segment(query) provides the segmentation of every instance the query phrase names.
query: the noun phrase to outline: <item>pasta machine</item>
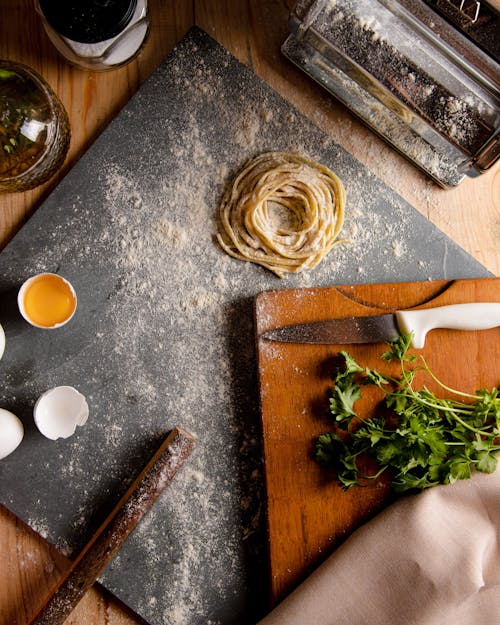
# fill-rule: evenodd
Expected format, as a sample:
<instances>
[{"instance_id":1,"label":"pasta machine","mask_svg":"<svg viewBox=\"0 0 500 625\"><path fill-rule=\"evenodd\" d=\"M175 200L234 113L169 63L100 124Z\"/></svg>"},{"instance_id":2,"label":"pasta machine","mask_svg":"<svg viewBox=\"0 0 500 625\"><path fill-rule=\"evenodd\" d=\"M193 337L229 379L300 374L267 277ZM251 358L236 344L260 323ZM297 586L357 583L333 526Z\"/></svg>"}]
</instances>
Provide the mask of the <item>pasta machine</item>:
<instances>
[{"instance_id":1,"label":"pasta machine","mask_svg":"<svg viewBox=\"0 0 500 625\"><path fill-rule=\"evenodd\" d=\"M499 1L478 0L299 0L289 16L289 35L282 47L283 54L323 86L374 131L440 185L449 188L456 186L467 176L476 177L491 168L500 156L500 65Z\"/></svg>"}]
</instances>

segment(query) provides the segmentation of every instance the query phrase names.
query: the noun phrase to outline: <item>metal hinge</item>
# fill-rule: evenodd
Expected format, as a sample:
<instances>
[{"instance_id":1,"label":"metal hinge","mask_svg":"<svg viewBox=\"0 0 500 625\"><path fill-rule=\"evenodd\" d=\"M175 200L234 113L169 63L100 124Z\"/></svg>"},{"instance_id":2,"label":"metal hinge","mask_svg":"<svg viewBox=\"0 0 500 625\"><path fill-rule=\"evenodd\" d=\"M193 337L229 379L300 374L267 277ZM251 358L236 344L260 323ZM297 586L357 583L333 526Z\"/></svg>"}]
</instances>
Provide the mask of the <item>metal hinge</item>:
<instances>
[{"instance_id":1,"label":"metal hinge","mask_svg":"<svg viewBox=\"0 0 500 625\"><path fill-rule=\"evenodd\" d=\"M480 12L481 6L480 0L440 0L437 5L442 4L449 5L459 12L461 18L470 24L474 24L478 20Z\"/></svg>"}]
</instances>

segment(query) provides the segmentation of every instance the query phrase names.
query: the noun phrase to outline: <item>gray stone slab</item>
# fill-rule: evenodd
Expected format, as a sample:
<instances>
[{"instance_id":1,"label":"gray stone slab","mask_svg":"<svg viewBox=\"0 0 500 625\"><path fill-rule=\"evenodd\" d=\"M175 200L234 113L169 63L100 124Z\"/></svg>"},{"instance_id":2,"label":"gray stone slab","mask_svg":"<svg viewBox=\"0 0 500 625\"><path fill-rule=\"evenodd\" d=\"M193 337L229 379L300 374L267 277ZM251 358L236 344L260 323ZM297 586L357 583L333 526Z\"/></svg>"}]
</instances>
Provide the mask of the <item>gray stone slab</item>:
<instances>
[{"instance_id":1,"label":"gray stone slab","mask_svg":"<svg viewBox=\"0 0 500 625\"><path fill-rule=\"evenodd\" d=\"M102 583L153 625L253 623L266 609L267 567L263 516L264 498L252 314L253 297L261 290L301 286L485 277L486 270L202 31L193 29L141 88L0 255L0 321L6 330L7 350L0 364L0 405L17 413L27 427L24 441L16 452L0 463L1 501L61 550L73 555L83 545L171 427L180 425L198 436L197 451L103 575ZM216 208L225 185L247 159L266 150L296 150L331 167L344 180L348 197L347 218L343 233L351 241L336 248L313 272L280 280L263 268L227 257L214 242ZM76 317L60 331L44 331L29 327L19 316L14 298L23 279L40 271L60 272L74 284L79 302ZM90 407L90 421L71 438L54 442L39 435L31 419L33 403L44 390L62 384L73 385L87 396Z\"/></svg>"}]
</instances>

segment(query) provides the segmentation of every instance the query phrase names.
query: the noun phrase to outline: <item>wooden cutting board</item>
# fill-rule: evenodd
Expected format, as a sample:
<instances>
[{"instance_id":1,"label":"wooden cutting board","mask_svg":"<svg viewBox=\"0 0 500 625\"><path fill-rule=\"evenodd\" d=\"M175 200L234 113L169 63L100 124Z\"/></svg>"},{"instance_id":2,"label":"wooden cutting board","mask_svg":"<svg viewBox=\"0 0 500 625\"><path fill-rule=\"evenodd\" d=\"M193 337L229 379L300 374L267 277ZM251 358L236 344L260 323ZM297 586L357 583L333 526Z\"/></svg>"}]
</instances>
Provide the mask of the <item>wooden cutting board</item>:
<instances>
[{"instance_id":1,"label":"wooden cutting board","mask_svg":"<svg viewBox=\"0 0 500 625\"><path fill-rule=\"evenodd\" d=\"M455 303L490 301L500 302L500 278L472 280L404 283L284 290L264 292L255 297L255 312L261 408L265 457L272 603L276 603L287 594L361 524L390 502L392 496L386 483L379 481L368 487L343 490L337 485L333 475L317 465L311 458L313 442L319 434L328 430L328 397L333 369L332 360L340 349L348 350L359 363L385 371L389 366L378 358L385 345L314 345L275 343L258 337L264 332L282 325L328 318L380 314L402 308L424 308ZM499 358L500 328L475 332L435 330L428 335L422 352L432 370L450 387L472 392L481 387L499 386L500 378ZM367 389L359 406L363 415L369 416L376 401L373 389ZM437 391L426 377L425 383Z\"/></svg>"}]
</instances>

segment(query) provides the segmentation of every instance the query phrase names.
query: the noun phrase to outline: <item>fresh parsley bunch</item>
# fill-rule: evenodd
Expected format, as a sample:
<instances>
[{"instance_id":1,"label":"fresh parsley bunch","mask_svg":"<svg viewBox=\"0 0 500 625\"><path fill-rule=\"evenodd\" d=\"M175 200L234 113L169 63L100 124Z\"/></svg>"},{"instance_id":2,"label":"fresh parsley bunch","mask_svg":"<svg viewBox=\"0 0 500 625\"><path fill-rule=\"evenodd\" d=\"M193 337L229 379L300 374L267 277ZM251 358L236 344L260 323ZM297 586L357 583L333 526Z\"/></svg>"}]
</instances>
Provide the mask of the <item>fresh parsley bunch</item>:
<instances>
[{"instance_id":1,"label":"fresh parsley bunch","mask_svg":"<svg viewBox=\"0 0 500 625\"><path fill-rule=\"evenodd\" d=\"M316 441L315 458L321 464L335 469L339 481L345 489L355 485L364 485L384 473L389 473L392 486L396 492L414 491L469 478L474 469L487 473L495 472L497 464L496 454L500 449L500 398L497 388L479 390L473 395L451 389L438 380L421 357L417 365L415 355L409 353L411 335L406 335L389 344L390 350L382 354L381 358L386 361L400 361L402 374L399 378L383 376L376 370L362 367L345 351L340 352L342 363L334 377L334 384L330 398L330 413L336 424L332 431L322 434ZM376 417L362 420L356 412L354 403L361 398L361 388L366 385L374 385L383 391L384 397ZM418 370L425 370L438 385L457 399L441 399L425 387L417 391L413 385L415 375ZM360 467L365 464L360 459L368 457L375 461L377 469L367 475Z\"/></svg>"}]
</instances>

